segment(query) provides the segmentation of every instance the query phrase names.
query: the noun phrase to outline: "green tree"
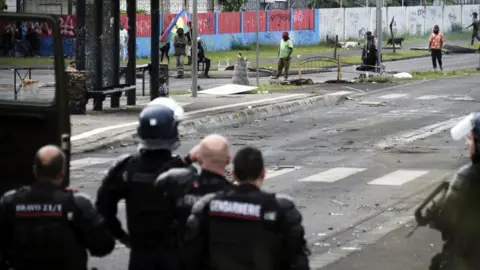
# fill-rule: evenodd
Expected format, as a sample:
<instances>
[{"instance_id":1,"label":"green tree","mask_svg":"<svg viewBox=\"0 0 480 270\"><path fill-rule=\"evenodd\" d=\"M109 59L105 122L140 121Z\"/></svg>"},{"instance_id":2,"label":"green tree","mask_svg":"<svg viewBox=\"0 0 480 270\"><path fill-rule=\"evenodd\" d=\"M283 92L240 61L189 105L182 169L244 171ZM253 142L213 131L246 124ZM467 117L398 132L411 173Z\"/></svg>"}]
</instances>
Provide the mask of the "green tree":
<instances>
[{"instance_id":1,"label":"green tree","mask_svg":"<svg viewBox=\"0 0 480 270\"><path fill-rule=\"evenodd\" d=\"M0 11L3 11L7 9L6 0L0 0Z\"/></svg>"},{"instance_id":2,"label":"green tree","mask_svg":"<svg viewBox=\"0 0 480 270\"><path fill-rule=\"evenodd\" d=\"M245 0L219 0L219 5L220 3L223 7L223 11L228 12L236 12L240 11L240 9L245 2Z\"/></svg>"}]
</instances>

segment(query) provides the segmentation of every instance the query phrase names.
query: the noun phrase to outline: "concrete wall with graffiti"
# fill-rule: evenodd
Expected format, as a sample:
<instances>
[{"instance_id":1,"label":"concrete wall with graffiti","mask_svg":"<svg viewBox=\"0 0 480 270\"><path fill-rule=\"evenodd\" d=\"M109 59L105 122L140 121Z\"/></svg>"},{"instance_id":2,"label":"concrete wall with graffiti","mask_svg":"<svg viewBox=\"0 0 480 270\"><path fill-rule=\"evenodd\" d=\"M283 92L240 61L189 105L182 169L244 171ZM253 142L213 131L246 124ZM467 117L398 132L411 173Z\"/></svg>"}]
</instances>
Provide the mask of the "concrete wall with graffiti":
<instances>
[{"instance_id":1,"label":"concrete wall with graffiti","mask_svg":"<svg viewBox=\"0 0 480 270\"><path fill-rule=\"evenodd\" d=\"M383 33L390 33L389 26L390 22L394 19L392 29L397 36L418 36L427 34L432 31L433 25L439 25L442 32L452 32L452 26L465 27L472 23L472 12L479 13L480 5L452 5L450 6L432 6L388 7L382 9L382 28ZM376 8L346 8L342 9L320 9L320 40L322 41L328 38L334 38L337 34L340 40L345 40L350 38L357 39L362 39L366 31L371 31L377 34L376 23Z\"/></svg>"},{"instance_id":2,"label":"concrete wall with graffiti","mask_svg":"<svg viewBox=\"0 0 480 270\"><path fill-rule=\"evenodd\" d=\"M283 31L288 31L296 45L306 45L315 44L338 35L340 40L345 40L350 38L362 39L366 31L376 32L376 8L338 8L337 9L297 10L273 10L260 12L259 36L261 44L278 44ZM435 25L439 25L442 32L450 32L453 28L463 28L472 23L472 12L479 12L480 5L454 5L450 6L427 6L393 7L383 8L382 17L383 33L389 33L389 24L394 17L393 30L397 36L416 36L428 34ZM204 43L207 51L229 50L234 43L250 44L256 42L256 12L251 10L246 12L230 12L198 13L198 32ZM150 57L151 34L150 14L137 14L136 22L137 34L137 44L136 49L138 57ZM73 56L73 47L72 36L74 36L75 16L69 15L58 15L62 20L62 26L64 38L64 47L65 55ZM48 36L42 36L42 44L41 55L48 56L53 54ZM176 14L166 13L160 19L160 29L165 29ZM122 15L121 21L128 26L126 16Z\"/></svg>"}]
</instances>

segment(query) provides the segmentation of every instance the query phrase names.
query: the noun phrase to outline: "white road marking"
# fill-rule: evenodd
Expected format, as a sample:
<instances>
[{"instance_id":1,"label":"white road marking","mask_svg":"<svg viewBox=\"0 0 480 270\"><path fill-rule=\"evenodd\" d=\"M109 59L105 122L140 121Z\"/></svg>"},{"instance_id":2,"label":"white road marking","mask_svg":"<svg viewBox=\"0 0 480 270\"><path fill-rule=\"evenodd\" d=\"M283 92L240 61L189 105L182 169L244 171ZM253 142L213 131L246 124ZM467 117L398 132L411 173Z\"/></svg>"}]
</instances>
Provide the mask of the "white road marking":
<instances>
[{"instance_id":1,"label":"white road marking","mask_svg":"<svg viewBox=\"0 0 480 270\"><path fill-rule=\"evenodd\" d=\"M441 132L448 129L452 127L464 118L464 116L455 118L440 122L430 125L408 132L392 137L388 138L377 143L375 146L383 149L405 144L412 142L416 140L423 139Z\"/></svg>"},{"instance_id":2,"label":"white road marking","mask_svg":"<svg viewBox=\"0 0 480 270\"><path fill-rule=\"evenodd\" d=\"M430 171L410 170L398 170L391 173L378 178L368 183L368 184L373 185L382 185L399 186L411 181L428 173Z\"/></svg>"},{"instance_id":3,"label":"white road marking","mask_svg":"<svg viewBox=\"0 0 480 270\"><path fill-rule=\"evenodd\" d=\"M112 162L116 159L114 158L84 158L82 159L74 160L70 162L70 168L71 170L84 168L85 167Z\"/></svg>"},{"instance_id":4,"label":"white road marking","mask_svg":"<svg viewBox=\"0 0 480 270\"><path fill-rule=\"evenodd\" d=\"M367 169L365 168L356 168L340 167L336 167L338 168L333 168L326 171L315 174L299 180L301 182L334 182L352 175L363 171Z\"/></svg>"},{"instance_id":5,"label":"white road marking","mask_svg":"<svg viewBox=\"0 0 480 270\"><path fill-rule=\"evenodd\" d=\"M352 91L340 91L336 92L327 94L327 96L331 96L346 95L352 93Z\"/></svg>"},{"instance_id":6,"label":"white road marking","mask_svg":"<svg viewBox=\"0 0 480 270\"><path fill-rule=\"evenodd\" d=\"M422 100L430 100L442 98L443 98L447 97L443 95L424 95L426 96L422 96L415 99Z\"/></svg>"},{"instance_id":7,"label":"white road marking","mask_svg":"<svg viewBox=\"0 0 480 270\"><path fill-rule=\"evenodd\" d=\"M475 100L471 97L467 96L453 96L448 99L450 99L456 101L471 101Z\"/></svg>"},{"instance_id":8,"label":"white road marking","mask_svg":"<svg viewBox=\"0 0 480 270\"><path fill-rule=\"evenodd\" d=\"M273 170L269 169L266 171L266 175L265 179L268 179L280 176L281 175L289 173L299 169L303 167L299 166L293 166L291 167L285 168L277 170Z\"/></svg>"},{"instance_id":9,"label":"white road marking","mask_svg":"<svg viewBox=\"0 0 480 270\"><path fill-rule=\"evenodd\" d=\"M287 95L274 98L265 99L247 102L231 104L198 110L192 111L185 113L185 119L188 119L188 116L201 113L208 112L230 108L255 104L260 103L285 99L302 96L306 96L308 94L290 94L292 95ZM111 130L119 129L134 126L135 126L139 123L136 121L134 122L127 123L116 125L110 126L94 129L90 131L79 134L71 137L71 141L75 141L83 139Z\"/></svg>"},{"instance_id":10,"label":"white road marking","mask_svg":"<svg viewBox=\"0 0 480 270\"><path fill-rule=\"evenodd\" d=\"M391 94L387 95L381 96L378 98L387 99L393 99L400 98L408 96L408 94Z\"/></svg>"}]
</instances>

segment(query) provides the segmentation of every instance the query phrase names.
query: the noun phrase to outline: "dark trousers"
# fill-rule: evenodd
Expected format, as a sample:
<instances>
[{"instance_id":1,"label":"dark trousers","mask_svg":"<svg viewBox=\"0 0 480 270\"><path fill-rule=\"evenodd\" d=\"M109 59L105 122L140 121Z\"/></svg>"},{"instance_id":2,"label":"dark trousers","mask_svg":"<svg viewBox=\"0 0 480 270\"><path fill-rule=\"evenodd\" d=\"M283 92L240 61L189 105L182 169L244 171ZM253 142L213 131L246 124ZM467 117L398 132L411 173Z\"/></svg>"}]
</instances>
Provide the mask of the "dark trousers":
<instances>
[{"instance_id":1,"label":"dark trousers","mask_svg":"<svg viewBox=\"0 0 480 270\"><path fill-rule=\"evenodd\" d=\"M208 76L208 73L211 66L211 61L210 59L205 57L206 58L200 59L202 60L200 61L205 63L205 67L204 74L206 76Z\"/></svg>"},{"instance_id":2,"label":"dark trousers","mask_svg":"<svg viewBox=\"0 0 480 270\"><path fill-rule=\"evenodd\" d=\"M437 60L439 65L441 69L442 67L442 53L441 49L431 49L431 53L433 68L436 69L437 67Z\"/></svg>"},{"instance_id":3,"label":"dark trousers","mask_svg":"<svg viewBox=\"0 0 480 270\"><path fill-rule=\"evenodd\" d=\"M161 50L161 55L160 62L163 62L163 57L165 56L169 64L170 60L169 59L168 51Z\"/></svg>"},{"instance_id":4,"label":"dark trousers","mask_svg":"<svg viewBox=\"0 0 480 270\"><path fill-rule=\"evenodd\" d=\"M176 252L165 249L157 249L153 250L143 249L132 249L130 253L129 270L180 270L180 263Z\"/></svg>"},{"instance_id":5,"label":"dark trousers","mask_svg":"<svg viewBox=\"0 0 480 270\"><path fill-rule=\"evenodd\" d=\"M480 37L478 33L479 32L473 32L472 34L471 41L471 45L473 45L476 38L479 42L480 41Z\"/></svg>"}]
</instances>

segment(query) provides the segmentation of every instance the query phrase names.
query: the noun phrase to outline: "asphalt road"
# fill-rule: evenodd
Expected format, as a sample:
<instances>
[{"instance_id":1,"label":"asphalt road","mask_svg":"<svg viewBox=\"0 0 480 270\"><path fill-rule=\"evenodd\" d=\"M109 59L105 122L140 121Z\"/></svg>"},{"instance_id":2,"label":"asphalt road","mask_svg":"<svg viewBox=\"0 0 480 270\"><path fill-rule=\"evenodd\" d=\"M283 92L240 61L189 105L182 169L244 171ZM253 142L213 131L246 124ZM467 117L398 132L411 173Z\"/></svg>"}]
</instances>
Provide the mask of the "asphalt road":
<instances>
[{"instance_id":1,"label":"asphalt road","mask_svg":"<svg viewBox=\"0 0 480 270\"><path fill-rule=\"evenodd\" d=\"M477 85L479 77L465 77L418 83L372 92L360 97L345 100L340 104L323 106L286 116L269 119L260 119L245 125L201 132L184 138L179 153L185 154L206 134L214 132L227 136L232 146L232 153L246 145L253 145L262 149L269 170L264 188L270 191L286 193L294 197L297 205L302 211L308 240L312 250L312 269L318 269L344 257L345 252L361 250L366 245L352 246L358 240L376 234L386 234L378 228L396 225L411 214L413 208L423 197L417 193L427 190L468 161L464 154L464 142L454 142L450 139L448 130L456 123L457 119L477 109L480 95ZM100 181L112 160L121 154L136 151L133 147L119 147L73 156L71 179L73 185L92 195L93 199ZM92 259L91 265L106 269L117 269L125 267L128 258L126 249L120 244L114 254L102 259ZM375 260L362 261L367 268L375 265ZM123 219L125 212L121 204L119 215ZM349 269L343 267L326 269ZM410 269L424 269L419 267Z\"/></svg>"}]
</instances>

